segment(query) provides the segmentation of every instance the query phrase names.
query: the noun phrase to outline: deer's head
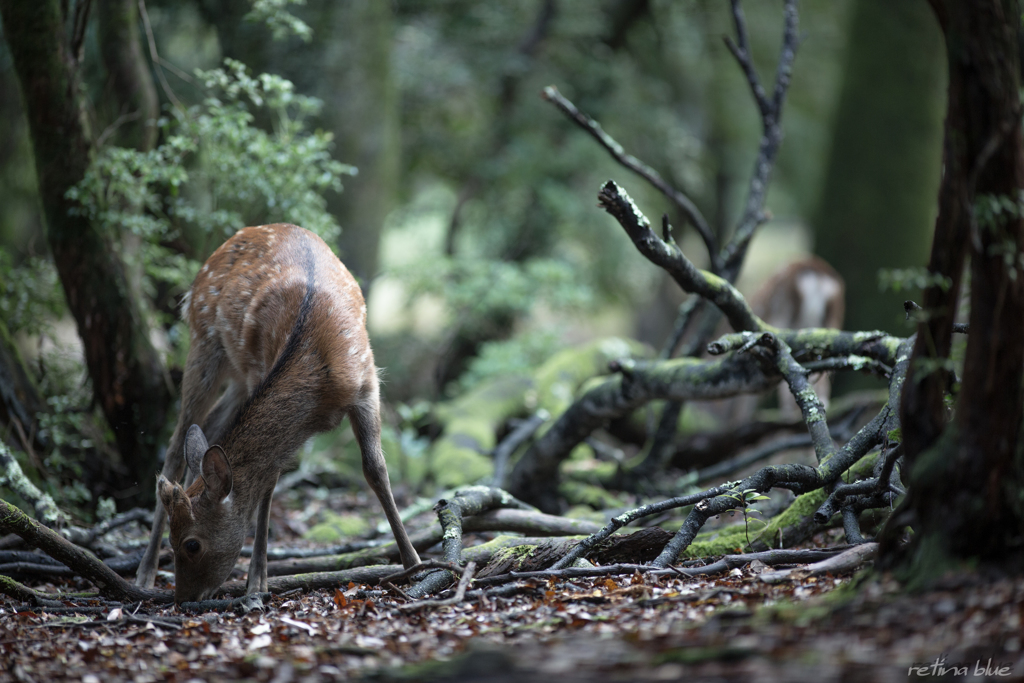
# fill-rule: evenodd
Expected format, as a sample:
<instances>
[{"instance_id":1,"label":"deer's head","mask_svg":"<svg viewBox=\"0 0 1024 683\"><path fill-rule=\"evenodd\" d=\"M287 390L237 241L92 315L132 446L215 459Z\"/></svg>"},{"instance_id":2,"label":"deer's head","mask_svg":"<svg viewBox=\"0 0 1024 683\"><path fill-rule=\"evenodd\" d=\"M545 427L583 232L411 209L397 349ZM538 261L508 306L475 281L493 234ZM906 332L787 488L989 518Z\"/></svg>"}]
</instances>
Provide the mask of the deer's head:
<instances>
[{"instance_id":1,"label":"deer's head","mask_svg":"<svg viewBox=\"0 0 1024 683\"><path fill-rule=\"evenodd\" d=\"M161 475L158 480L157 491L168 515L170 544L174 555L175 602L206 600L227 578L235 564L248 530L249 521L233 514L231 494L233 483L232 472L224 451L219 445L210 447L200 427L193 425L188 431L185 442L185 458L196 479L187 490L177 483L172 483Z\"/></svg>"}]
</instances>

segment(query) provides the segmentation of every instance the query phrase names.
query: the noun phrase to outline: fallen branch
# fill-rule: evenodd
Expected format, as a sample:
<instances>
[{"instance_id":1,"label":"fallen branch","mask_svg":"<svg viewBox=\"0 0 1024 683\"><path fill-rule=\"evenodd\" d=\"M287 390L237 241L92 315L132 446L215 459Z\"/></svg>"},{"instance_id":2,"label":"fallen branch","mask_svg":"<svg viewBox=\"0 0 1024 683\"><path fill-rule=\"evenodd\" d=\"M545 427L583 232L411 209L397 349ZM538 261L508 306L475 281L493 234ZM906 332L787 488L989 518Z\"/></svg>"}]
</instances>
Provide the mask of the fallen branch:
<instances>
[{"instance_id":1,"label":"fallen branch","mask_svg":"<svg viewBox=\"0 0 1024 683\"><path fill-rule=\"evenodd\" d=\"M419 609L453 606L462 602L466 593L466 590L475 573L476 567L476 562L469 561L463 571L455 593L452 597L446 599L432 600L423 600L399 606L398 610L402 612L411 612L421 610Z\"/></svg>"},{"instance_id":2,"label":"fallen branch","mask_svg":"<svg viewBox=\"0 0 1024 683\"><path fill-rule=\"evenodd\" d=\"M511 532L527 534L534 536L570 536L594 533L601 527L593 522L550 515L531 510L502 508L467 517L462 520L462 532ZM337 555L316 555L268 563L268 576L281 576L312 572L335 571L376 564L382 561L396 561L400 558L397 546L393 541L354 552ZM425 551L442 541L443 530L437 526L410 536L413 546L419 551Z\"/></svg>"},{"instance_id":3,"label":"fallen branch","mask_svg":"<svg viewBox=\"0 0 1024 683\"><path fill-rule=\"evenodd\" d=\"M18 508L0 500L0 533L16 533L30 546L39 548L72 569L77 574L95 583L103 596L117 600L130 601L151 600L170 601L170 592L139 588L124 579L103 563L90 552L69 542L57 533L28 517Z\"/></svg>"},{"instance_id":4,"label":"fallen branch","mask_svg":"<svg viewBox=\"0 0 1024 683\"><path fill-rule=\"evenodd\" d=\"M802 567L775 572L764 572L758 578L765 583L776 583L826 574L838 575L851 572L859 568L876 556L878 548L878 543L864 543L853 547L831 558Z\"/></svg>"},{"instance_id":5,"label":"fallen branch","mask_svg":"<svg viewBox=\"0 0 1024 683\"><path fill-rule=\"evenodd\" d=\"M570 567L528 572L512 572L474 580L474 584L481 586L494 586L522 580L559 580L579 578L587 578L638 573L651 576L695 576L719 574L735 568L742 567L756 560L760 561L769 566L822 560L840 554L844 549L804 549L802 550L771 550L748 554L728 555L713 563L704 566L662 568L651 565L624 563L595 567ZM472 592L467 597L476 597Z\"/></svg>"},{"instance_id":6,"label":"fallen branch","mask_svg":"<svg viewBox=\"0 0 1024 683\"><path fill-rule=\"evenodd\" d=\"M485 511L501 507L509 507L529 510L533 508L518 500L504 490L488 487L475 486L459 490L451 500L441 499L435 506L442 532L442 550L443 560L451 565L461 566L463 545L463 517L479 514ZM408 595L415 599L442 590L450 585L455 578L452 572L444 570L438 570L430 573L407 591Z\"/></svg>"}]
</instances>

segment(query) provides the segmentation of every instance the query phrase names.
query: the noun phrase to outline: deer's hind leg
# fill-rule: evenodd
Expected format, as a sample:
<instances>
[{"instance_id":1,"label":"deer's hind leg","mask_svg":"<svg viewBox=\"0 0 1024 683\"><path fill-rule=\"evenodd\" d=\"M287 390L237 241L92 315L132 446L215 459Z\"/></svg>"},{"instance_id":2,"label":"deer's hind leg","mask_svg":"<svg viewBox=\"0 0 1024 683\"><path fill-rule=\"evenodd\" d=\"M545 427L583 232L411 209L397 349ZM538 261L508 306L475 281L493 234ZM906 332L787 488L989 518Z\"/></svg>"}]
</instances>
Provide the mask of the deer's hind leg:
<instances>
[{"instance_id":1,"label":"deer's hind leg","mask_svg":"<svg viewBox=\"0 0 1024 683\"><path fill-rule=\"evenodd\" d=\"M420 559L407 534L391 489L380 438L381 424L378 393L375 386L370 394L350 410L348 414L361 451L364 476L380 502L396 539L403 565L406 569L420 563Z\"/></svg>"}]
</instances>

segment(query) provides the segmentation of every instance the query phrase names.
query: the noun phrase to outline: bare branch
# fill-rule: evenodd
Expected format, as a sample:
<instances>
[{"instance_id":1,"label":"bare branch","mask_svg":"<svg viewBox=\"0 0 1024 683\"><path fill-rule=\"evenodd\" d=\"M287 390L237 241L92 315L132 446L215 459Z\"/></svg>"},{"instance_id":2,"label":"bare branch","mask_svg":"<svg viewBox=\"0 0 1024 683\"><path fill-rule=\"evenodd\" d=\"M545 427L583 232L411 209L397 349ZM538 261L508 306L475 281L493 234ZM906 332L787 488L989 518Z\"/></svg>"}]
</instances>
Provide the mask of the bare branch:
<instances>
[{"instance_id":1,"label":"bare branch","mask_svg":"<svg viewBox=\"0 0 1024 683\"><path fill-rule=\"evenodd\" d=\"M753 63L745 19L740 0L731 0L731 10L736 30L738 44L727 36L723 37L725 44L740 65L746 77L759 110L763 119L768 119L772 114L772 106L762 85Z\"/></svg>"},{"instance_id":2,"label":"bare branch","mask_svg":"<svg viewBox=\"0 0 1024 683\"><path fill-rule=\"evenodd\" d=\"M790 81L798 43L798 14L795 0L786 0L784 9L785 19L783 41L778 64L772 98L769 102L752 64L746 33L745 22L738 0L732 0L734 18L740 43L736 46L727 41L745 74L761 113L763 130L753 171L749 182L747 198L743 214L730 241L723 250L721 261L724 265L723 275L732 280L739 271L750 243L757 228L769 218L764 206L771 175L783 135L781 116L785 97Z\"/></svg>"},{"instance_id":3,"label":"bare branch","mask_svg":"<svg viewBox=\"0 0 1024 683\"><path fill-rule=\"evenodd\" d=\"M675 243L668 243L658 237L651 227L650 222L624 190L610 179L602 188L598 195L601 207L618 220L632 240L637 249L653 263L665 269L685 291L701 296L717 306L724 313L735 331L773 329L757 317L743 298L729 281L712 273L698 269L682 252Z\"/></svg>"},{"instance_id":4,"label":"bare branch","mask_svg":"<svg viewBox=\"0 0 1024 683\"><path fill-rule=\"evenodd\" d=\"M675 204L699 234L707 247L714 269L718 264L718 243L710 226L700 211L690 198L670 185L654 170L633 156L626 153L623 147L603 130L599 123L580 111L553 86L547 86L542 93L542 97L553 104L593 137L621 164L646 180Z\"/></svg>"},{"instance_id":5,"label":"bare branch","mask_svg":"<svg viewBox=\"0 0 1024 683\"><path fill-rule=\"evenodd\" d=\"M425 600L409 603L398 607L399 611L406 612L417 611L424 608L453 606L462 602L466 593L467 586L472 581L476 571L476 563L473 561L469 561L463 571L455 593L452 597L446 599L432 600Z\"/></svg>"}]
</instances>

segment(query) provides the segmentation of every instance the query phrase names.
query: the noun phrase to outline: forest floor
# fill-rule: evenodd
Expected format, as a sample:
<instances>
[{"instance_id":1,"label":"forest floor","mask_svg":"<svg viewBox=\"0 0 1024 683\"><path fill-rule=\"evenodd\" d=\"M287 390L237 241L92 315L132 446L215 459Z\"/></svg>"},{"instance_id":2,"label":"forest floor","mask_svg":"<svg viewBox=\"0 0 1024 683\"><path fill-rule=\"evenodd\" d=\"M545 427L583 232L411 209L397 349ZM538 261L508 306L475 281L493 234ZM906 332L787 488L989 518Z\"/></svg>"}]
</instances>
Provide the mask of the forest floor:
<instances>
[{"instance_id":1,"label":"forest floor","mask_svg":"<svg viewBox=\"0 0 1024 683\"><path fill-rule=\"evenodd\" d=\"M529 681L787 681L1024 680L1024 579L969 574L952 576L927 593L910 594L885 575L807 578L783 584L764 584L757 564L714 578L628 576L534 582L512 597L466 601L457 605L409 612L398 609L406 600L394 590L352 585L329 590L273 596L264 612L239 615L230 612L184 613L177 606L97 607L85 614L28 607L5 598L0 607L0 680L99 683L109 681L257 680L278 683L343 680L524 682ZM300 517L310 513L284 509L275 500L276 546L288 545ZM40 590L90 590L86 581L25 582ZM379 591L367 599L363 589Z\"/></svg>"}]
</instances>

